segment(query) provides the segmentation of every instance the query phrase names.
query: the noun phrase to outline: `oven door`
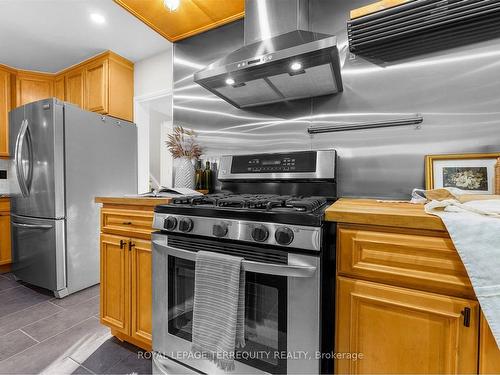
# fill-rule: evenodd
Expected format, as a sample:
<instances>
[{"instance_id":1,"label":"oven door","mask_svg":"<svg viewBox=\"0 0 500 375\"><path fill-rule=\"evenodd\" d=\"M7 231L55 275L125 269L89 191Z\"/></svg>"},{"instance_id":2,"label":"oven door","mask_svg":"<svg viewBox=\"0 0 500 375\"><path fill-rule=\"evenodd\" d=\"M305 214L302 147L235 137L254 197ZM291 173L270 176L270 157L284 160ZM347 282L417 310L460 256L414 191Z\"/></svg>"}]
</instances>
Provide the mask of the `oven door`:
<instances>
[{"instance_id":1,"label":"oven door","mask_svg":"<svg viewBox=\"0 0 500 375\"><path fill-rule=\"evenodd\" d=\"M203 249L242 256L246 259L243 264L246 274L245 348L236 351L235 374L285 373L319 374L320 360L315 357L320 349L320 274L319 257L290 253L278 250L264 250L257 246L241 245L205 240L198 244L194 238L154 233L153 238L153 348L155 352L154 367L156 373L188 373L193 370L208 374L225 373L211 362L194 355L191 351L192 323L196 250ZM180 371L179 364L185 365Z\"/></svg>"}]
</instances>

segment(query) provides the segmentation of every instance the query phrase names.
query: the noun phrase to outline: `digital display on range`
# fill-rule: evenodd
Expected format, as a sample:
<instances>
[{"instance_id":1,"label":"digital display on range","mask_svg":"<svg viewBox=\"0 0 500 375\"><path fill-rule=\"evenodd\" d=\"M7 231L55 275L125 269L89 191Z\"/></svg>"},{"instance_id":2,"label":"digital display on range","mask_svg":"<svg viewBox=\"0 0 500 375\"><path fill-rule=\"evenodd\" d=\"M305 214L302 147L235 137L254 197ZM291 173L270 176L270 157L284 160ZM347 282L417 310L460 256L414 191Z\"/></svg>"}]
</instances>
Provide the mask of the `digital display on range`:
<instances>
[{"instance_id":1,"label":"digital display on range","mask_svg":"<svg viewBox=\"0 0 500 375\"><path fill-rule=\"evenodd\" d=\"M265 155L245 155L233 156L232 160L231 173L288 173L315 172L316 168L316 151L302 151L304 152L284 153Z\"/></svg>"},{"instance_id":2,"label":"digital display on range","mask_svg":"<svg viewBox=\"0 0 500 375\"><path fill-rule=\"evenodd\" d=\"M281 160L264 160L263 162L262 160L262 164L263 166L274 165L281 165Z\"/></svg>"}]
</instances>

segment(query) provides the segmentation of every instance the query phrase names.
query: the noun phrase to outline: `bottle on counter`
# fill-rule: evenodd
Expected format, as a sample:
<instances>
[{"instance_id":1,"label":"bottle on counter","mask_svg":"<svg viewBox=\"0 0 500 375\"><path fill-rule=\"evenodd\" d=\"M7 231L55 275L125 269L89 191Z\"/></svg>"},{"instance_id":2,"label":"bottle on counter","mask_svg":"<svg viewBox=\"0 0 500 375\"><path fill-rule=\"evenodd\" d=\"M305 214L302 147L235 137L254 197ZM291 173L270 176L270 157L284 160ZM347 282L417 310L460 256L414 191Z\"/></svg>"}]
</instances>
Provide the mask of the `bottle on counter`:
<instances>
[{"instance_id":1,"label":"bottle on counter","mask_svg":"<svg viewBox=\"0 0 500 375\"><path fill-rule=\"evenodd\" d=\"M217 181L218 170L217 159L215 159L215 161L211 163L211 171L212 177L211 182L212 192L213 192L217 191L218 187L218 179Z\"/></svg>"},{"instance_id":2,"label":"bottle on counter","mask_svg":"<svg viewBox=\"0 0 500 375\"><path fill-rule=\"evenodd\" d=\"M212 173L211 168L210 161L207 160L205 166L205 170L203 171L204 175L204 189L211 193L213 192L212 177Z\"/></svg>"},{"instance_id":3,"label":"bottle on counter","mask_svg":"<svg viewBox=\"0 0 500 375\"><path fill-rule=\"evenodd\" d=\"M495 194L500 195L500 156L497 160L495 167Z\"/></svg>"},{"instance_id":4,"label":"bottle on counter","mask_svg":"<svg viewBox=\"0 0 500 375\"><path fill-rule=\"evenodd\" d=\"M195 163L195 189L198 190L202 190L205 188L203 187L204 181L204 172L202 168L202 161L198 159Z\"/></svg>"}]
</instances>

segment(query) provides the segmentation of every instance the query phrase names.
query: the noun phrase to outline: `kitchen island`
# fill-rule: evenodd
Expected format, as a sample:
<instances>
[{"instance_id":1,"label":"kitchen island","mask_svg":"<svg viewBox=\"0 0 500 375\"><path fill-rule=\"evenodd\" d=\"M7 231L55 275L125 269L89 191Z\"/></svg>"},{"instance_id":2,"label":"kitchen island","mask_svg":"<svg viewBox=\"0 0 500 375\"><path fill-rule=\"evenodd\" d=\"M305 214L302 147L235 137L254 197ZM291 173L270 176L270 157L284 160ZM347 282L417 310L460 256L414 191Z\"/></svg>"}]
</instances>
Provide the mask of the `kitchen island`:
<instances>
[{"instance_id":1,"label":"kitchen island","mask_svg":"<svg viewBox=\"0 0 500 375\"><path fill-rule=\"evenodd\" d=\"M152 341L152 273L151 234L153 230L152 226L155 206L169 203L171 198L123 197L97 197L94 202L102 204L100 216L101 222L100 257L100 319L101 323L111 328L111 333L120 340L129 342L146 350L151 350Z\"/></svg>"},{"instance_id":2,"label":"kitchen island","mask_svg":"<svg viewBox=\"0 0 500 375\"><path fill-rule=\"evenodd\" d=\"M439 218L425 213L423 206L406 203L384 202L367 199L344 199L339 200L326 210L325 220L337 222L337 229L336 352L363 353L363 359L355 361L343 360L336 361L336 372L342 374L383 373L465 373L500 374L500 351L482 314L465 269L443 224Z\"/></svg>"}]
</instances>

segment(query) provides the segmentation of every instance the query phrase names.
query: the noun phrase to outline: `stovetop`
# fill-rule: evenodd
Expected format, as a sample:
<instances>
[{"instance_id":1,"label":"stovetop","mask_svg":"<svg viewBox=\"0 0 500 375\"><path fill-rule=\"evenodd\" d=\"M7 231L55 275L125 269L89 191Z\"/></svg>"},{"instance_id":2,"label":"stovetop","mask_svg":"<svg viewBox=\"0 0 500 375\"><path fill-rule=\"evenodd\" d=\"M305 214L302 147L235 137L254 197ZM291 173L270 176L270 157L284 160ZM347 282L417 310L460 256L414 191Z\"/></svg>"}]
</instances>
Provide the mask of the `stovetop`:
<instances>
[{"instance_id":1,"label":"stovetop","mask_svg":"<svg viewBox=\"0 0 500 375\"><path fill-rule=\"evenodd\" d=\"M170 204L157 206L154 212L161 213L168 213L181 215L211 217L291 224L311 226L320 226L325 210L334 200L325 197L313 196L309 197L303 196L264 194L246 194L218 193L200 196L186 196L174 198Z\"/></svg>"}]
</instances>

